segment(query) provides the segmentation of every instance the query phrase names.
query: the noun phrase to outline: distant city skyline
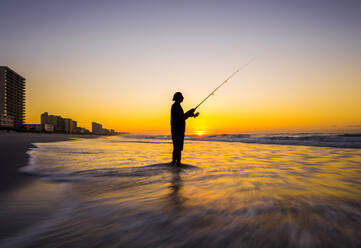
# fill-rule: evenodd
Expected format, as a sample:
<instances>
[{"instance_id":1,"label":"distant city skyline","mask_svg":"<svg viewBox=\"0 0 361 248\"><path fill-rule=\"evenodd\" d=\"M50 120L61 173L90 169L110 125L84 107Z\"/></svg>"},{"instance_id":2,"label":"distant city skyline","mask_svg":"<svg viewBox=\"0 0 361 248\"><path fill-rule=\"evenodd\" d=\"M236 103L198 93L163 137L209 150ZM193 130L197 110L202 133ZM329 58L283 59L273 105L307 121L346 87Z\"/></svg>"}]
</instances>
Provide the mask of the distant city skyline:
<instances>
[{"instance_id":1,"label":"distant city skyline","mask_svg":"<svg viewBox=\"0 0 361 248\"><path fill-rule=\"evenodd\" d=\"M239 74L198 110L201 114L198 119L188 121L187 126L188 133L202 133L307 132L333 131L338 132L361 132L361 38L361 1L205 1L59 1L6 1L1 1L0 16L0 28L3 34L0 38L0 65L9 67L26 78L27 85L26 104L26 123L40 123L40 114L47 111L56 115L69 116L78 121L78 125L91 129L91 121L98 122L111 129L141 133L168 133L171 99L174 92L181 91L185 98L182 107L186 110L195 106L228 75L252 57L256 58L255 62Z\"/></svg>"}]
</instances>

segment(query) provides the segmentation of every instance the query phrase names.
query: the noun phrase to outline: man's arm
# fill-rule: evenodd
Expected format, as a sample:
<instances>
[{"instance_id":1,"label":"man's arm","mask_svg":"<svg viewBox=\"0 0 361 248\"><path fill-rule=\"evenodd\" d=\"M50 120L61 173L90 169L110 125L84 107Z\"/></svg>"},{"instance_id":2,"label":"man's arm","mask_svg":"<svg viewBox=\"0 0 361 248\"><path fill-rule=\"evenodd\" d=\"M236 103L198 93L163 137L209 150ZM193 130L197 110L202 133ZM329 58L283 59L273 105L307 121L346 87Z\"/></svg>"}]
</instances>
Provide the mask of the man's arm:
<instances>
[{"instance_id":1,"label":"man's arm","mask_svg":"<svg viewBox=\"0 0 361 248\"><path fill-rule=\"evenodd\" d=\"M188 111L184 114L184 118L185 120L189 118L189 117L193 117L194 115L195 109L192 109Z\"/></svg>"}]
</instances>

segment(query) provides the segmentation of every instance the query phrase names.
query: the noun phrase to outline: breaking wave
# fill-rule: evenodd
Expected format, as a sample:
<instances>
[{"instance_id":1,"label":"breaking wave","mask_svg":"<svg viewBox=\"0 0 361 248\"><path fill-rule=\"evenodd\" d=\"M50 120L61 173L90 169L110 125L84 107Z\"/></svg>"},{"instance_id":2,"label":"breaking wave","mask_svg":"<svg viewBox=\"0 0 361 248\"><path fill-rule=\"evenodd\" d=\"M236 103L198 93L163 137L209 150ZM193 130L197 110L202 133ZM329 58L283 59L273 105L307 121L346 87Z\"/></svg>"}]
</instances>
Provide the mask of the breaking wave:
<instances>
[{"instance_id":1,"label":"breaking wave","mask_svg":"<svg viewBox=\"0 0 361 248\"><path fill-rule=\"evenodd\" d=\"M289 145L312 146L325 147L348 148L361 148L361 134L316 134L318 133L310 134L303 134L269 134L265 135L245 134L226 134L206 135L200 136L192 135L186 136L186 140L208 141L229 142L253 143L260 144L266 144ZM170 135L127 135L128 138L156 140L168 140L171 138Z\"/></svg>"}]
</instances>

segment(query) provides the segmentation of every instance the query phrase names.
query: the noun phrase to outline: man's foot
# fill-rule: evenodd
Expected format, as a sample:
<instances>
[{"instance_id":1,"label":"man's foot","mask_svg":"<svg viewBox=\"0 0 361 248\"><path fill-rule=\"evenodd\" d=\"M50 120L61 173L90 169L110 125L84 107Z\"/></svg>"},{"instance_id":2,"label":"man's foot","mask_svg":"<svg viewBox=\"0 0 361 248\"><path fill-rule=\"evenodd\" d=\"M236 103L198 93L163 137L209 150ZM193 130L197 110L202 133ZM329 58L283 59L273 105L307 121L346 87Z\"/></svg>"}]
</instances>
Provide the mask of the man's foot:
<instances>
[{"instance_id":1,"label":"man's foot","mask_svg":"<svg viewBox=\"0 0 361 248\"><path fill-rule=\"evenodd\" d=\"M181 163L179 162L177 162L176 165L177 167L181 167Z\"/></svg>"},{"instance_id":2,"label":"man's foot","mask_svg":"<svg viewBox=\"0 0 361 248\"><path fill-rule=\"evenodd\" d=\"M176 161L172 161L168 164L173 165L177 164L176 163Z\"/></svg>"}]
</instances>

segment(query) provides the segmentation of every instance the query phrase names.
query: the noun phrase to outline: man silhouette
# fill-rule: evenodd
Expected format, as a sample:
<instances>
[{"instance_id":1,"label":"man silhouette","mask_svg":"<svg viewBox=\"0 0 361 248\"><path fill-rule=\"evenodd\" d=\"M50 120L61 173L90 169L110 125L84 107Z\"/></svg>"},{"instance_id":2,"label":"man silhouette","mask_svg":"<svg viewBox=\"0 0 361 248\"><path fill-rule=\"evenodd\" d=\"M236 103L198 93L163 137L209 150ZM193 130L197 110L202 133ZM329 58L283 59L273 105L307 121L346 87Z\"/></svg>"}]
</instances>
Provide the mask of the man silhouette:
<instances>
[{"instance_id":1,"label":"man silhouette","mask_svg":"<svg viewBox=\"0 0 361 248\"><path fill-rule=\"evenodd\" d=\"M195 109L188 110L185 114L180 104L184 98L181 92L176 92L173 97L174 102L171 108L171 130L173 146L173 150L172 163L180 167L181 161L181 152L183 149L184 138L185 128L185 120L191 117L198 117L199 113L194 114Z\"/></svg>"}]
</instances>

